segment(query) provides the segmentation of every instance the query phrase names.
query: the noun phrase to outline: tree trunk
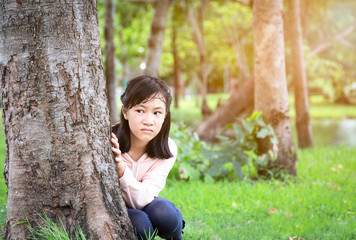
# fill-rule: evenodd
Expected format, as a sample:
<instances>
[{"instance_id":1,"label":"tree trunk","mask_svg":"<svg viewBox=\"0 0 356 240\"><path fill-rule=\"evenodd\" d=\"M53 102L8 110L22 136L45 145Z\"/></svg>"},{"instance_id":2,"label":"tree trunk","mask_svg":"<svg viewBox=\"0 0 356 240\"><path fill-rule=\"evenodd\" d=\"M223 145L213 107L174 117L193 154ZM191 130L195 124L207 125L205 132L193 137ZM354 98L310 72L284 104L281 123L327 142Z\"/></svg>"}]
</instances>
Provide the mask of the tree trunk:
<instances>
[{"instance_id":1,"label":"tree trunk","mask_svg":"<svg viewBox=\"0 0 356 240\"><path fill-rule=\"evenodd\" d=\"M292 57L293 67L292 69L295 94L296 123L298 139L298 144L300 148L313 147L313 141L311 123L310 115L309 110L309 105L307 83L307 79L304 59L303 48L303 42L301 25L299 0L291 0L290 13L291 18L290 21L291 43L292 49Z\"/></svg>"},{"instance_id":2,"label":"tree trunk","mask_svg":"<svg viewBox=\"0 0 356 240\"><path fill-rule=\"evenodd\" d=\"M201 83L202 84L200 89L202 100L202 104L201 108L203 117L204 119L210 115L211 111L207 104L207 82L206 59L205 45L204 32L204 27L203 25L205 9L205 1L207 0L202 0L199 7L199 22L198 24L193 14L192 10L189 10L188 15L189 20L193 28L193 31L196 44L199 52L200 60L200 71L199 75Z\"/></svg>"},{"instance_id":3,"label":"tree trunk","mask_svg":"<svg viewBox=\"0 0 356 240\"><path fill-rule=\"evenodd\" d=\"M146 63L145 73L153 76L157 76L159 72L161 57L163 46L164 32L166 27L168 12L170 4L170 0L156 0L154 3L155 12L151 26L151 32L148 43L148 49Z\"/></svg>"},{"instance_id":4,"label":"tree trunk","mask_svg":"<svg viewBox=\"0 0 356 240\"><path fill-rule=\"evenodd\" d=\"M276 133L279 140L279 153L276 162L286 169L291 174L296 175L295 163L297 159L296 152L292 139L289 115L289 111L288 96L286 78L284 49L283 28L283 0L254 0L253 12L254 50L254 69L255 91L255 110L261 111L266 122L272 125Z\"/></svg>"},{"instance_id":5,"label":"tree trunk","mask_svg":"<svg viewBox=\"0 0 356 240\"><path fill-rule=\"evenodd\" d=\"M76 224L79 224L87 237L94 239L136 239L121 194L110 145L110 125L100 47L96 1L60 1L17 1L5 0L0 3L0 70L3 122L6 139L5 177L8 188L7 218L4 239L21 239L28 237L27 224L17 224L25 220L26 213L32 226L42 223L37 213L44 213L55 221L59 216L72 236Z\"/></svg>"},{"instance_id":6,"label":"tree trunk","mask_svg":"<svg viewBox=\"0 0 356 240\"><path fill-rule=\"evenodd\" d=\"M252 113L254 106L254 88L253 79L248 79L238 88L233 95L230 95L229 99L211 115L198 127L197 132L200 138L204 140L210 141L214 141L216 136L222 128L231 123L235 122L237 117L240 117L248 115Z\"/></svg>"},{"instance_id":7,"label":"tree trunk","mask_svg":"<svg viewBox=\"0 0 356 240\"><path fill-rule=\"evenodd\" d=\"M110 119L111 125L118 121L119 117L116 101L116 88L118 84L115 72L115 55L114 32L114 24L113 24L115 16L115 5L113 0L105 0L105 41L106 39L105 46L105 54L106 58L105 65L105 72L107 93L108 103L110 115Z\"/></svg>"},{"instance_id":8,"label":"tree trunk","mask_svg":"<svg viewBox=\"0 0 356 240\"><path fill-rule=\"evenodd\" d=\"M123 70L121 78L121 82L124 87L125 82L129 79L130 74L130 70L128 60L128 54L126 45L124 39L123 35L123 31L122 26L119 26L119 34L118 32L121 48L121 60L123 68Z\"/></svg>"},{"instance_id":9,"label":"tree trunk","mask_svg":"<svg viewBox=\"0 0 356 240\"><path fill-rule=\"evenodd\" d=\"M174 61L174 106L175 108L179 108L179 98L181 90L180 70L179 63L179 59L177 47L177 33L176 20L177 22L176 15L176 7L174 7L174 10L172 18L172 53Z\"/></svg>"}]
</instances>

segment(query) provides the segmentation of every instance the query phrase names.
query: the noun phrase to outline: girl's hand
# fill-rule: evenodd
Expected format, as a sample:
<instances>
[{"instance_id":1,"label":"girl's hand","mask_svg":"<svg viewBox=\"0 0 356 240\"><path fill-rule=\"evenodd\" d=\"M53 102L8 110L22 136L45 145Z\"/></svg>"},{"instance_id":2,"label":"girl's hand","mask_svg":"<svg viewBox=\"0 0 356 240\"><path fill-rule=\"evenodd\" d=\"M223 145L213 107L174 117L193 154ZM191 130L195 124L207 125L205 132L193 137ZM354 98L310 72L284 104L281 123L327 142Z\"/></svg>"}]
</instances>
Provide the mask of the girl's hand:
<instances>
[{"instance_id":1,"label":"girl's hand","mask_svg":"<svg viewBox=\"0 0 356 240\"><path fill-rule=\"evenodd\" d=\"M112 136L111 141L113 144L112 151L113 151L115 155L115 159L116 165L118 169L119 174L119 178L121 178L125 170L126 165L125 164L123 161L119 147L118 139L114 133L112 133Z\"/></svg>"}]
</instances>

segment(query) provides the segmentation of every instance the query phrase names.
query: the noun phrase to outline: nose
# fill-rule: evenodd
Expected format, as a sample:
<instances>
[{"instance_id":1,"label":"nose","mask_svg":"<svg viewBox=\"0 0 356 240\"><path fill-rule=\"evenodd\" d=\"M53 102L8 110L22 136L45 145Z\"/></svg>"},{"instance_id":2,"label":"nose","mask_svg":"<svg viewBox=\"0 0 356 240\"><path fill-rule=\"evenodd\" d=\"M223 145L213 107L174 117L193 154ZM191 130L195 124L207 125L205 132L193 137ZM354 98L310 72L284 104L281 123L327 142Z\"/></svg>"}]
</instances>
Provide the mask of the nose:
<instances>
[{"instance_id":1,"label":"nose","mask_svg":"<svg viewBox=\"0 0 356 240\"><path fill-rule=\"evenodd\" d=\"M144 122L142 122L146 125L151 126L155 123L154 122L153 114L148 113L145 115Z\"/></svg>"}]
</instances>

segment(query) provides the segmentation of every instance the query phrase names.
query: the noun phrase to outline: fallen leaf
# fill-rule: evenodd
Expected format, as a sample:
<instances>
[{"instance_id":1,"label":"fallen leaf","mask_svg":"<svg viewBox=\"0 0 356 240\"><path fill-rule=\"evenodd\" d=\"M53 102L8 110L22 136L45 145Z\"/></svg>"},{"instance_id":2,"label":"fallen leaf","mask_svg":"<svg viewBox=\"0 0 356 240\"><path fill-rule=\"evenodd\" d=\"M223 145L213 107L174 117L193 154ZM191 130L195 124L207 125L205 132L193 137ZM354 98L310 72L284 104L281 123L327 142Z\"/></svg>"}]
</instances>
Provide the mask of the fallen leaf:
<instances>
[{"instance_id":1,"label":"fallen leaf","mask_svg":"<svg viewBox=\"0 0 356 240\"><path fill-rule=\"evenodd\" d=\"M329 186L329 189L334 189L338 191L340 191L341 188L336 184L333 184Z\"/></svg>"},{"instance_id":2,"label":"fallen leaf","mask_svg":"<svg viewBox=\"0 0 356 240\"><path fill-rule=\"evenodd\" d=\"M276 208L272 208L267 212L270 214L272 214L278 211Z\"/></svg>"},{"instance_id":3,"label":"fallen leaf","mask_svg":"<svg viewBox=\"0 0 356 240\"><path fill-rule=\"evenodd\" d=\"M293 240L296 239L301 240L305 240L301 237L295 236L291 237L289 237L289 240Z\"/></svg>"},{"instance_id":4,"label":"fallen leaf","mask_svg":"<svg viewBox=\"0 0 356 240\"><path fill-rule=\"evenodd\" d=\"M197 225L202 226L206 225L206 223L201 221L200 219L199 221L195 221L194 224Z\"/></svg>"}]
</instances>

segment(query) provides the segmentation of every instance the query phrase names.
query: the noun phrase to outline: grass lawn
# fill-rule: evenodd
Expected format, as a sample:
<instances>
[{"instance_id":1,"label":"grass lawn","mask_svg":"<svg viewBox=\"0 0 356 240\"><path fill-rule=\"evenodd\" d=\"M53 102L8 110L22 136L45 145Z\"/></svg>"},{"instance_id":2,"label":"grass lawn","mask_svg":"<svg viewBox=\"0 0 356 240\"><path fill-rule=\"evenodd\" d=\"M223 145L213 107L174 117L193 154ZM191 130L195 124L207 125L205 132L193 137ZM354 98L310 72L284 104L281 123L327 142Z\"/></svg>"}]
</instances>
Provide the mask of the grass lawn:
<instances>
[{"instance_id":1,"label":"grass lawn","mask_svg":"<svg viewBox=\"0 0 356 240\"><path fill-rule=\"evenodd\" d=\"M339 147L337 148L318 148L299 151L298 178L292 179L285 182L277 181L244 181L211 183L195 182L168 182L167 186L160 196L170 199L181 209L186 222L185 239L324 239L356 239L356 193L355 189L356 183L356 149Z\"/></svg>"}]
</instances>

